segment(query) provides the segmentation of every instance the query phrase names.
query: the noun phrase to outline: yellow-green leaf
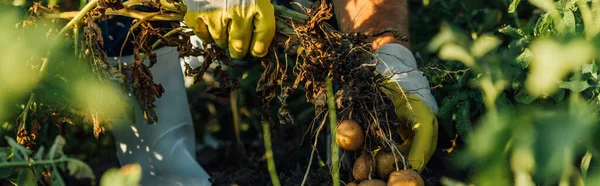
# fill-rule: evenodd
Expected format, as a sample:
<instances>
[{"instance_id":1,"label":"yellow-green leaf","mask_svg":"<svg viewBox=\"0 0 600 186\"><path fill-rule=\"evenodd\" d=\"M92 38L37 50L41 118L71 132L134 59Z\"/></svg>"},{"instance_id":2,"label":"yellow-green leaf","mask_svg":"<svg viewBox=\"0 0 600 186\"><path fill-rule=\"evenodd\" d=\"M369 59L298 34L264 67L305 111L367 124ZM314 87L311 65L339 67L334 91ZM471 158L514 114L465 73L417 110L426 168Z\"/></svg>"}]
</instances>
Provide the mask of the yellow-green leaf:
<instances>
[{"instance_id":1,"label":"yellow-green leaf","mask_svg":"<svg viewBox=\"0 0 600 186\"><path fill-rule=\"evenodd\" d=\"M77 179L89 178L90 179L95 179L95 177L92 170L88 165L81 161L76 159L69 159L67 167L69 171L69 174Z\"/></svg>"}]
</instances>

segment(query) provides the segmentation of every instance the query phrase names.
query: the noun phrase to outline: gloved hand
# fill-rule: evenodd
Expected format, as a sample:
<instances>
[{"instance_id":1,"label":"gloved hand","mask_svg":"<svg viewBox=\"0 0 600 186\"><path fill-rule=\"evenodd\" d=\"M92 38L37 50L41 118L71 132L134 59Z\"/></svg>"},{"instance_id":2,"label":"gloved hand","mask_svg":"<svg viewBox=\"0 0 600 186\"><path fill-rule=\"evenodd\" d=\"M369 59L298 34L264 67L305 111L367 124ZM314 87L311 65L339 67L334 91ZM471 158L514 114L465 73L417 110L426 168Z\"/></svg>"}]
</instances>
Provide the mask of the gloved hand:
<instances>
[{"instance_id":1,"label":"gloved hand","mask_svg":"<svg viewBox=\"0 0 600 186\"><path fill-rule=\"evenodd\" d=\"M429 84L427 78L423 76L417 68L416 61L410 50L399 44L392 43L381 46L376 53L376 58L379 62L377 68L378 72L391 78L382 89L391 99L394 105L397 116L401 119L406 119L409 123L405 126L401 126L398 131L404 143L399 145L399 149L408 151L407 161L411 168L420 172L428 162L435 151L437 145L438 127L437 120L435 116L438 111L437 103L431 94Z\"/></svg>"},{"instance_id":2,"label":"gloved hand","mask_svg":"<svg viewBox=\"0 0 600 186\"><path fill-rule=\"evenodd\" d=\"M219 47L228 49L231 57L235 59L240 59L246 56L249 49L254 57L264 57L267 53L271 42L275 35L276 28L275 23L274 7L269 0L184 0L187 7L187 11L184 17L184 21L204 43L211 43L214 41Z\"/></svg>"}]
</instances>

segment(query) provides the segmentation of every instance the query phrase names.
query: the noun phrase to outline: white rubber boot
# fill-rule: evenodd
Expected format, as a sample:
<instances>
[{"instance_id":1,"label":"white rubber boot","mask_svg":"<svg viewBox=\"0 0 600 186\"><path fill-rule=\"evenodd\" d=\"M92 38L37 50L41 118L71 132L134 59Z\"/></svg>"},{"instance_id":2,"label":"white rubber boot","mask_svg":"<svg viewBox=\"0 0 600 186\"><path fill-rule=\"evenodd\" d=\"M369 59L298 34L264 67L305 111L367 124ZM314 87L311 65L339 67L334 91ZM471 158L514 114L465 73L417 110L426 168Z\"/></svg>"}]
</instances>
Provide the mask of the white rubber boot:
<instances>
[{"instance_id":1,"label":"white rubber boot","mask_svg":"<svg viewBox=\"0 0 600 186\"><path fill-rule=\"evenodd\" d=\"M161 84L165 90L161 98L155 100L155 110L158 116L158 122L151 125L144 119L142 111L135 101L135 120L121 120L113 123L113 133L117 149L117 155L121 165L136 163L141 164L143 173L141 185L180 186L210 186L209 175L196 160L195 149L195 139L194 128L188 102L178 51L173 47L163 47L155 51L158 62L150 68L155 82ZM133 62L133 56L123 56L122 62ZM116 58L110 58L111 62L116 63Z\"/></svg>"}]
</instances>

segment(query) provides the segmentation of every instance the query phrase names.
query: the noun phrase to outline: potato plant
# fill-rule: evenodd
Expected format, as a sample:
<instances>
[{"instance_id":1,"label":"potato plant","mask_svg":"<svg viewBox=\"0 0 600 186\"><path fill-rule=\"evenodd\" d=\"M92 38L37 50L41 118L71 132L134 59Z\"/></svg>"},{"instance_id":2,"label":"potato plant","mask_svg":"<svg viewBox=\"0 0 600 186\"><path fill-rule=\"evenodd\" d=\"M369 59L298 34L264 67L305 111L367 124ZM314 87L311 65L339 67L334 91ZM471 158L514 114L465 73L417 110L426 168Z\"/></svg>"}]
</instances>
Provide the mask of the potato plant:
<instances>
[{"instance_id":1,"label":"potato plant","mask_svg":"<svg viewBox=\"0 0 600 186\"><path fill-rule=\"evenodd\" d=\"M356 52L351 46L366 47L365 35L358 33L341 33L327 22L331 17L331 7L323 2L293 10L276 5L278 35L268 56L249 68L231 61L222 49L215 47L195 48L191 46L186 26L177 26L169 30L154 27L146 22L159 20L180 21L186 8L178 2L92 0L87 2L29 1L1 2L0 37L6 44L0 46L0 119L2 140L0 152L0 183L18 185L64 185L67 176L105 185L134 185L140 175L138 166L130 165L99 172L87 165L97 153L114 154L115 147L108 134L111 120L129 114L124 103L128 98L117 93L123 90L135 96L150 123L159 120L153 110L153 102L166 90L153 82L146 66L138 60L115 66L108 64L101 47L103 40L98 24L109 16L119 15L137 19L130 29L139 59L147 58L154 62L152 50L160 44L178 47L182 56L204 56L207 61L199 68L186 67L185 71L196 83L189 88L191 104L202 133L212 133L235 143L236 160L251 165L246 169L238 169L242 163L233 166L237 173L252 172L254 177L237 180L215 173L212 181L217 184L284 185L343 185L500 185L596 185L600 183L600 171L596 169L600 143L597 136L599 100L597 52L600 47L600 1L592 0L466 0L410 0L412 49L422 70L429 79L440 109L438 116L440 131L437 150L426 170L420 174L407 168L403 157L409 149L403 149L395 134L382 135L381 131L395 130L399 121L373 119L386 117L390 106L376 87L386 79L375 74L373 68L362 68L370 56L369 52ZM139 12L127 8L136 4L162 9L155 13ZM304 151L286 149L285 140L301 143ZM127 76L121 73L126 67L137 73ZM147 42L149 37L161 38L156 44ZM286 165L286 162L301 162L296 165ZM297 159L291 155L290 151L299 154ZM324 135L329 128L332 136ZM47 154L43 147L51 147ZM294 134L306 132L306 136Z\"/></svg>"}]
</instances>

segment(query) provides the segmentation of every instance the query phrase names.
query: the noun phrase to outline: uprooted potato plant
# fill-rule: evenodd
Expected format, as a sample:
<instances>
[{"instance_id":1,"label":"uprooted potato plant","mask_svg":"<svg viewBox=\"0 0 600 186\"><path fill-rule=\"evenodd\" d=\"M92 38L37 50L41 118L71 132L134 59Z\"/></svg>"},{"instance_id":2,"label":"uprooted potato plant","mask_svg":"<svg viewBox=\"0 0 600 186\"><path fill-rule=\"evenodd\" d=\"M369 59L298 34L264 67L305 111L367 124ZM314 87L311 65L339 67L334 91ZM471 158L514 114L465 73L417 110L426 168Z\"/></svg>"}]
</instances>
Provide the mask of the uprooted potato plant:
<instances>
[{"instance_id":1,"label":"uprooted potato plant","mask_svg":"<svg viewBox=\"0 0 600 186\"><path fill-rule=\"evenodd\" d=\"M305 94L306 100L315 106L315 116L310 128L310 134L316 139L321 131L325 129L325 120L356 120L366 132L362 152L370 152L380 147L385 149L398 151L395 140L399 123L388 97L382 91L387 77L375 72L375 68L379 61L373 52L368 38L390 32L399 40L407 40L394 30L390 29L367 35L360 33L342 33L324 21L332 18L332 6L324 2L317 2L311 7L301 7L303 13L275 5L277 30L277 34L273 41L268 55L260 59L263 69L256 88L262 102L262 120L266 133L273 127L274 119L270 111L277 101L281 105L276 114L279 123L290 123L294 122L286 108L287 97L301 87ZM171 1L133 0L127 2L103 0L92 0L78 12L59 12L56 7L45 7L37 2L30 10L33 18L27 22L34 22L39 19L68 20L67 26L57 32L59 36L67 35L74 38L75 47L80 49L79 55L90 62L99 78L107 80L112 79L120 83L124 89L134 94L144 112L145 119L151 124L159 120L155 112L153 102L166 91L160 84L154 83L149 68L157 62L153 50L161 44L178 48L180 57L199 56L204 59L203 64L196 69L186 64L185 75L194 76L196 81L200 81L211 64L218 64L213 72L214 76L225 82L217 87L211 87L208 91L214 94L227 95L232 91L239 87L239 82L220 69L222 64L235 69L224 50L211 43L205 43L199 48L192 45L189 38L194 34L187 27L176 24L171 28L156 28L151 25L150 21L181 21L186 10L185 5ZM112 16L124 16L136 18L126 37L134 38L134 62L119 61L118 65L109 64L107 55L102 49L104 39L97 23L105 20ZM131 7L144 6L156 8L157 12L140 12ZM93 122L109 123L110 119L97 116ZM78 28L83 28L83 37L79 37ZM327 96L328 88L332 90L333 96ZM396 169L407 169L396 164ZM143 64L145 59L149 60L149 65ZM334 103L335 107L329 107L328 103ZM294 82L290 84L284 83L286 80ZM266 144L269 137L265 136ZM397 162L401 159L395 156ZM155 42L151 39L160 39Z\"/></svg>"}]
</instances>

